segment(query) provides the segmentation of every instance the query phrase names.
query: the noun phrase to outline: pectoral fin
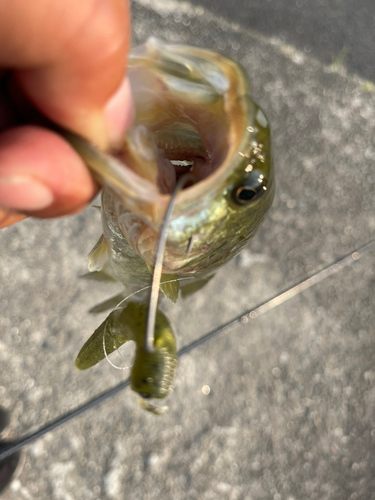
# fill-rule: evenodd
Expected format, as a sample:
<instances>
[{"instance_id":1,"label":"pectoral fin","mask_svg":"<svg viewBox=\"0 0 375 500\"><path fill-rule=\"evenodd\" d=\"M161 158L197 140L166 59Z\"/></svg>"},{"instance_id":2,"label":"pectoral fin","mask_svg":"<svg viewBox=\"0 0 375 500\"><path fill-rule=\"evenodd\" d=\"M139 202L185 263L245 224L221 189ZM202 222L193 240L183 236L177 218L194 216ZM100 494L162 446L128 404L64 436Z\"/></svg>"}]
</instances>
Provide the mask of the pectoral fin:
<instances>
[{"instance_id":1,"label":"pectoral fin","mask_svg":"<svg viewBox=\"0 0 375 500\"><path fill-rule=\"evenodd\" d=\"M179 283L177 280L177 275L167 274L161 274L161 283L160 288L166 298L170 299L174 303L177 301L180 287Z\"/></svg>"},{"instance_id":2,"label":"pectoral fin","mask_svg":"<svg viewBox=\"0 0 375 500\"><path fill-rule=\"evenodd\" d=\"M91 251L88 256L88 267L90 272L97 271L101 271L108 259L109 247L103 235L99 239L97 243Z\"/></svg>"},{"instance_id":3,"label":"pectoral fin","mask_svg":"<svg viewBox=\"0 0 375 500\"><path fill-rule=\"evenodd\" d=\"M161 290L165 297L169 299L174 303L177 301L180 287L179 282L177 279L177 275L173 274L166 274L162 273L161 278L160 290ZM146 264L151 274L153 273L153 267L148 264Z\"/></svg>"}]
</instances>

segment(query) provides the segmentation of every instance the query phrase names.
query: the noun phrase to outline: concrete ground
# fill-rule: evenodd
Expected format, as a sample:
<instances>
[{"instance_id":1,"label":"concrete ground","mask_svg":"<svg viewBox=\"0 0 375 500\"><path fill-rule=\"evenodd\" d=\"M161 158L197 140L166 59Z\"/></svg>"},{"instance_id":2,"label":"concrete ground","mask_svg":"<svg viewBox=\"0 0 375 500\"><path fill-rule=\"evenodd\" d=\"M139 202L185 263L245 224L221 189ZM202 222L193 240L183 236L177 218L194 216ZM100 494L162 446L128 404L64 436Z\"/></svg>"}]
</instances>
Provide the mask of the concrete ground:
<instances>
[{"instance_id":1,"label":"concrete ground","mask_svg":"<svg viewBox=\"0 0 375 500\"><path fill-rule=\"evenodd\" d=\"M255 320L236 327L180 359L175 389L168 400L169 412L159 418L140 410L133 393L128 390L27 447L24 470L2 497L6 500L146 500L150 499L177 500L375 500L375 284L374 253L369 253L356 263ZM332 1L234 1L230 3L208 1L134 0L132 7L135 45L154 35L171 42L181 42L216 49L241 62L251 75L254 98L262 105L272 125L277 184L276 200L267 221L248 248L221 271L200 293L174 306L165 302L162 306L174 324L180 347L375 238L375 99L373 45L373 23L375 8L371 2ZM106 361L85 372L76 371L73 360L84 342L104 316L89 316L87 309L114 293L110 286L76 279L87 269L85 257L100 234L99 214L92 208L77 216L56 221L26 220L0 234L0 404L11 412L10 438L21 436L123 380L128 372L114 370Z\"/></svg>"}]
</instances>

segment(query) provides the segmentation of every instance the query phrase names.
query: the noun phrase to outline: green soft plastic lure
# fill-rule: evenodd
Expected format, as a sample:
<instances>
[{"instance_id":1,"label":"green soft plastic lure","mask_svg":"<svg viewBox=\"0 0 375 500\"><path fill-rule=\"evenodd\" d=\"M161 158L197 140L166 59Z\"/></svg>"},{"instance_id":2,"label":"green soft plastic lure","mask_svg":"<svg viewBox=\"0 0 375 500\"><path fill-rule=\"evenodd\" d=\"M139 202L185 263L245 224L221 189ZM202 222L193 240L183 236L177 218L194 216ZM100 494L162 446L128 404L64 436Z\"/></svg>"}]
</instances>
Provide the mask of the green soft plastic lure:
<instances>
[{"instance_id":1,"label":"green soft plastic lure","mask_svg":"<svg viewBox=\"0 0 375 500\"><path fill-rule=\"evenodd\" d=\"M157 311L155 328L154 349L151 353L147 352L144 347L144 337L148 307L146 304L130 302L122 309L115 309L97 329L80 350L75 363L78 369L85 370L96 364L125 343L132 340L136 343L136 351L130 378L131 382L131 388L143 398L165 398L170 392L173 385L174 375L177 364L177 354L175 338L169 321L161 311Z\"/></svg>"}]
</instances>

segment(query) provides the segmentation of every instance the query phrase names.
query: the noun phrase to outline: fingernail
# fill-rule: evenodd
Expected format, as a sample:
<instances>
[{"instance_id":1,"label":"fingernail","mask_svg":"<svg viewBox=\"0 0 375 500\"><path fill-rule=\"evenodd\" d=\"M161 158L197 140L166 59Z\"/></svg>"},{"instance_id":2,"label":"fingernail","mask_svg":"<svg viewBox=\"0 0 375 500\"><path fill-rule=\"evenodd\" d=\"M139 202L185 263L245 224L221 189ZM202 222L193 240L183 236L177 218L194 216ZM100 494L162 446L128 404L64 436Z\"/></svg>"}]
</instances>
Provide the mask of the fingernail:
<instances>
[{"instance_id":1,"label":"fingernail","mask_svg":"<svg viewBox=\"0 0 375 500\"><path fill-rule=\"evenodd\" d=\"M52 192L44 185L30 178L21 176L15 176L11 177L0 177L0 206L2 206L14 209L18 211L32 211L44 209L48 207L53 203L54 199Z\"/></svg>"},{"instance_id":2,"label":"fingernail","mask_svg":"<svg viewBox=\"0 0 375 500\"><path fill-rule=\"evenodd\" d=\"M134 107L130 83L128 78L125 77L116 91L110 99L107 104L104 111L104 120L109 135L109 139L112 146L115 146L119 144L123 138L125 132L130 126L134 117Z\"/></svg>"}]
</instances>

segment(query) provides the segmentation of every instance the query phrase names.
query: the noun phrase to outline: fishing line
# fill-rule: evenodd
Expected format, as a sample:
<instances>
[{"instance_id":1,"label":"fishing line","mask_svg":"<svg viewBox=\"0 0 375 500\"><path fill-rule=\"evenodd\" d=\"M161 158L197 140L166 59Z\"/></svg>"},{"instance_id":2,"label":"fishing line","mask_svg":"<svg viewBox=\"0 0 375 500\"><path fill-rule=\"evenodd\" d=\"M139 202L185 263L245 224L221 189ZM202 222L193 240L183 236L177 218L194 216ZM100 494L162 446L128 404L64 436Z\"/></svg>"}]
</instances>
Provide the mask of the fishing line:
<instances>
[{"instance_id":1,"label":"fishing line","mask_svg":"<svg viewBox=\"0 0 375 500\"><path fill-rule=\"evenodd\" d=\"M179 356L184 355L218 335L223 331L238 323L247 323L249 319L254 319L260 315L265 313L286 301L341 270L345 266L349 265L358 260L364 255L375 249L375 240L374 240L356 250L308 278L254 308L238 316L201 337L182 348L179 352ZM20 450L26 445L31 443L48 433L80 415L115 395L130 385L130 380L127 379L111 389L107 390L75 409L61 416L35 432L27 435L15 442L5 442L1 443L0 454L0 461L5 459Z\"/></svg>"},{"instance_id":2,"label":"fishing line","mask_svg":"<svg viewBox=\"0 0 375 500\"><path fill-rule=\"evenodd\" d=\"M316 272L310 277L282 292L267 301L227 322L180 349L178 355L181 356L209 340L228 328L233 326L237 323L243 324L248 323L249 319L255 319L259 316L275 308L295 296L339 271L343 268L358 260L364 255L375 249L375 240L363 246L320 271Z\"/></svg>"},{"instance_id":3,"label":"fishing line","mask_svg":"<svg viewBox=\"0 0 375 500\"><path fill-rule=\"evenodd\" d=\"M107 334L107 327L109 316L108 316L105 323L102 340L103 352L107 361L112 367L120 370L124 370L130 367L127 366L125 367L120 367L114 364L110 359L106 349L105 342L105 338ZM148 285L134 292L123 299L116 306L112 311L112 312L116 310L121 308L120 306L126 301L133 296L146 290L146 289L150 289L153 285ZM161 282L160 285L162 285L178 281L189 280L193 280L193 277L183 277ZM121 357L121 353L118 350L116 351ZM109 331L108 335L111 336L111 334Z\"/></svg>"},{"instance_id":4,"label":"fishing line","mask_svg":"<svg viewBox=\"0 0 375 500\"><path fill-rule=\"evenodd\" d=\"M154 336L155 324L160 286L160 282L162 273L162 269L168 232L168 228L174 208L177 196L179 192L189 181L195 183L196 181L195 177L190 174L186 174L179 179L171 195L171 198L165 214L157 245L154 269L151 288L145 335L145 350L150 353L154 350Z\"/></svg>"},{"instance_id":5,"label":"fishing line","mask_svg":"<svg viewBox=\"0 0 375 500\"><path fill-rule=\"evenodd\" d=\"M109 356L106 349L105 343L107 332L107 327L108 317L107 319L104 328L102 339L103 352L105 356L106 361L114 368L120 370L125 370L129 368L129 366L120 367L120 366L114 364L109 358ZM122 353L121 354L117 348L116 353L124 360ZM111 336L110 331L107 335Z\"/></svg>"}]
</instances>

